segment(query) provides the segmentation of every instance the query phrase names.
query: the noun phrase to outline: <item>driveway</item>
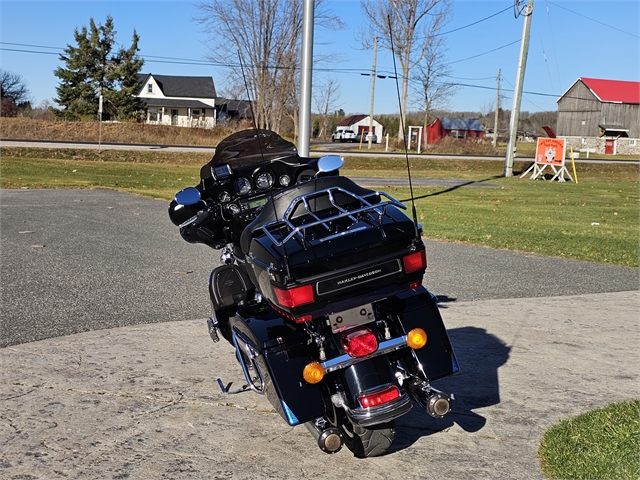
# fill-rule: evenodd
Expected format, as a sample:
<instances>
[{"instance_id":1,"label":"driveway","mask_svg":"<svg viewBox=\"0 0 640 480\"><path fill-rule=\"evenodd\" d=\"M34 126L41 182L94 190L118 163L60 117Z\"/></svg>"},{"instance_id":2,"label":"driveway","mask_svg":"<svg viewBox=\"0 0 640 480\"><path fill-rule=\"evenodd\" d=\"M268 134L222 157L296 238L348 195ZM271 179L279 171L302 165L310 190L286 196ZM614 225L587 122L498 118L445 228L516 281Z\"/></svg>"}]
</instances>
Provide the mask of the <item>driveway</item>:
<instances>
[{"instance_id":1,"label":"driveway","mask_svg":"<svg viewBox=\"0 0 640 480\"><path fill-rule=\"evenodd\" d=\"M440 297L443 315L463 372L434 385L457 396L453 411L446 419L434 420L416 407L398 422L398 434L392 452L379 458L358 461L346 449L331 458L321 452L303 427L288 427L263 397L249 393L231 396L221 394L216 378L238 385L242 377L228 345L209 341L204 320L209 315L205 281L218 256L206 246L185 244L167 218L166 203L103 190L5 190L1 191L2 345L0 437L2 478L141 478L325 479L366 477L371 479L478 478L542 478L536 454L541 434L557 421L639 394L638 270L428 241L429 268L424 282Z\"/></svg>"}]
</instances>

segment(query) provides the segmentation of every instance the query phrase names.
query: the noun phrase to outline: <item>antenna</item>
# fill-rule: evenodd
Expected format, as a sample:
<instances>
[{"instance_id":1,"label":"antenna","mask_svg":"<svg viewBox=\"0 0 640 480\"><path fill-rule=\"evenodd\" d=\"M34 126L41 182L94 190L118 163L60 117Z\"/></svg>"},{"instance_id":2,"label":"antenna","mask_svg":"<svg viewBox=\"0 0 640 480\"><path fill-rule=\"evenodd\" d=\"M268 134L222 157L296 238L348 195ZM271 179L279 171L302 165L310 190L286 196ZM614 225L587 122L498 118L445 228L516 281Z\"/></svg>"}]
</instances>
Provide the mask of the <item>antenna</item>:
<instances>
[{"instance_id":1,"label":"antenna","mask_svg":"<svg viewBox=\"0 0 640 480\"><path fill-rule=\"evenodd\" d=\"M238 50L238 56L242 75L249 103L259 148L263 166L267 163L264 155L263 146L260 137L260 133L254 111L248 87L248 83L246 79L243 63L240 53ZM285 244L283 243L281 247L286 270L288 278L291 278L290 269L288 261L288 257ZM273 198L273 189L270 189L269 194L275 218L278 218L277 210ZM278 227L282 229L282 226Z\"/></svg>"},{"instance_id":2,"label":"antenna","mask_svg":"<svg viewBox=\"0 0 640 480\"><path fill-rule=\"evenodd\" d=\"M247 96L249 100L249 105L257 137L262 158L264 159L264 155L262 149L262 145L259 138L259 130L252 103L247 80L245 74L244 67L241 55L240 56L240 51L237 52L241 71L246 92Z\"/></svg>"},{"instance_id":3,"label":"antenna","mask_svg":"<svg viewBox=\"0 0 640 480\"><path fill-rule=\"evenodd\" d=\"M393 61L398 104L400 111L400 121L403 138L407 171L410 191L411 203L416 238L419 239L417 216L414 197L408 152L407 140L403 118L402 105L400 95L396 62L393 38L393 34L390 15L387 16L389 28L390 43Z\"/></svg>"}]
</instances>

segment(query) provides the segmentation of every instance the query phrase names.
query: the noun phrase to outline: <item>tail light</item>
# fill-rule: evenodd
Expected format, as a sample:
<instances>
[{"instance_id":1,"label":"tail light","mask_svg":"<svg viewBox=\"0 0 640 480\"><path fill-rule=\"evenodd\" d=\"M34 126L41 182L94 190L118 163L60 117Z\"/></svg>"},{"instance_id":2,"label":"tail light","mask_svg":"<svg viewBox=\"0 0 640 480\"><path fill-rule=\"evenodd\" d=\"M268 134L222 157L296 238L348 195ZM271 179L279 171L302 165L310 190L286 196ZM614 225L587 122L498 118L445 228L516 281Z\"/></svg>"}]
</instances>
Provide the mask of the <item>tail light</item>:
<instances>
[{"instance_id":1,"label":"tail light","mask_svg":"<svg viewBox=\"0 0 640 480\"><path fill-rule=\"evenodd\" d=\"M396 399L400 397L400 392L397 386L392 385L384 389L379 391L358 396L358 400L362 408L369 408L377 406L391 401Z\"/></svg>"},{"instance_id":2,"label":"tail light","mask_svg":"<svg viewBox=\"0 0 640 480\"><path fill-rule=\"evenodd\" d=\"M376 337L372 331L368 328L359 328L359 329L348 331L342 335L342 345L346 353L350 356L356 358L365 356L375 352L378 348L378 342Z\"/></svg>"},{"instance_id":3,"label":"tail light","mask_svg":"<svg viewBox=\"0 0 640 480\"><path fill-rule=\"evenodd\" d=\"M274 286L274 291L278 302L282 307L293 308L313 302L315 297L313 284L309 284L289 289L282 289Z\"/></svg>"},{"instance_id":4,"label":"tail light","mask_svg":"<svg viewBox=\"0 0 640 480\"><path fill-rule=\"evenodd\" d=\"M408 255L403 258L403 262L405 273L411 273L423 269L427 268L426 254L426 250L421 250Z\"/></svg>"}]
</instances>

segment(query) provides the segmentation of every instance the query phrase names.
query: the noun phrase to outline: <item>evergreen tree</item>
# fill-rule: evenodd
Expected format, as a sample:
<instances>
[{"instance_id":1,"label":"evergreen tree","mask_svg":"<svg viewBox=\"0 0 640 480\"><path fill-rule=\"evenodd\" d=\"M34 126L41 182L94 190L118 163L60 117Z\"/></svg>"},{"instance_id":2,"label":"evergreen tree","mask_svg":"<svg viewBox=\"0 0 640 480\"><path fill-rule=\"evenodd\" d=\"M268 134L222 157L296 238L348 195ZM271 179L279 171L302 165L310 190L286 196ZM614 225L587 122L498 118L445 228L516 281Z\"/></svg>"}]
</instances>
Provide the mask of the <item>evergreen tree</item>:
<instances>
[{"instance_id":1,"label":"evergreen tree","mask_svg":"<svg viewBox=\"0 0 640 480\"><path fill-rule=\"evenodd\" d=\"M144 107L137 98L132 98L137 89L137 75L145 61L137 57L139 38L134 30L132 46L127 49L121 48L116 54L112 54L115 42L115 32L112 17L107 15L105 25L97 25L91 17L89 28L75 29L74 36L77 46L68 45L60 58L67 66L57 68L54 73L61 80L60 85L56 88L58 96L55 100L63 109L51 108L57 118L69 120L90 120L98 116L99 96L103 94L103 119L113 118L122 115L123 119L135 118L137 112Z\"/></svg>"},{"instance_id":2,"label":"evergreen tree","mask_svg":"<svg viewBox=\"0 0 640 480\"><path fill-rule=\"evenodd\" d=\"M138 80L138 75L145 61L137 56L139 37L134 29L131 47L128 49L121 48L118 55L118 68L120 89L114 93L113 101L117 108L117 115L120 120L136 120L145 107L144 103L136 95L140 87Z\"/></svg>"}]
</instances>

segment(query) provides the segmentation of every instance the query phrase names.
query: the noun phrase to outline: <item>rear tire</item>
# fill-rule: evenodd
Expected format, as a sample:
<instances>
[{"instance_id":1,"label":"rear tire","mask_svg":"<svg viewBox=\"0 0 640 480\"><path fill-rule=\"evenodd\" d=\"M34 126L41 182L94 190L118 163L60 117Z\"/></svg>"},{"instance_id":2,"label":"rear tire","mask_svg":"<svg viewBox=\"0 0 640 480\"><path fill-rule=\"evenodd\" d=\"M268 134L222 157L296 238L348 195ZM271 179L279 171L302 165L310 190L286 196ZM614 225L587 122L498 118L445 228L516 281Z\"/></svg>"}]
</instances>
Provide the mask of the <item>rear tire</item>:
<instances>
[{"instance_id":1,"label":"rear tire","mask_svg":"<svg viewBox=\"0 0 640 480\"><path fill-rule=\"evenodd\" d=\"M382 455L386 452L393 442L395 438L395 420L366 428L354 425L346 419L346 423L341 427L344 434L344 442L347 447L357 458L363 458L374 457Z\"/></svg>"}]
</instances>

